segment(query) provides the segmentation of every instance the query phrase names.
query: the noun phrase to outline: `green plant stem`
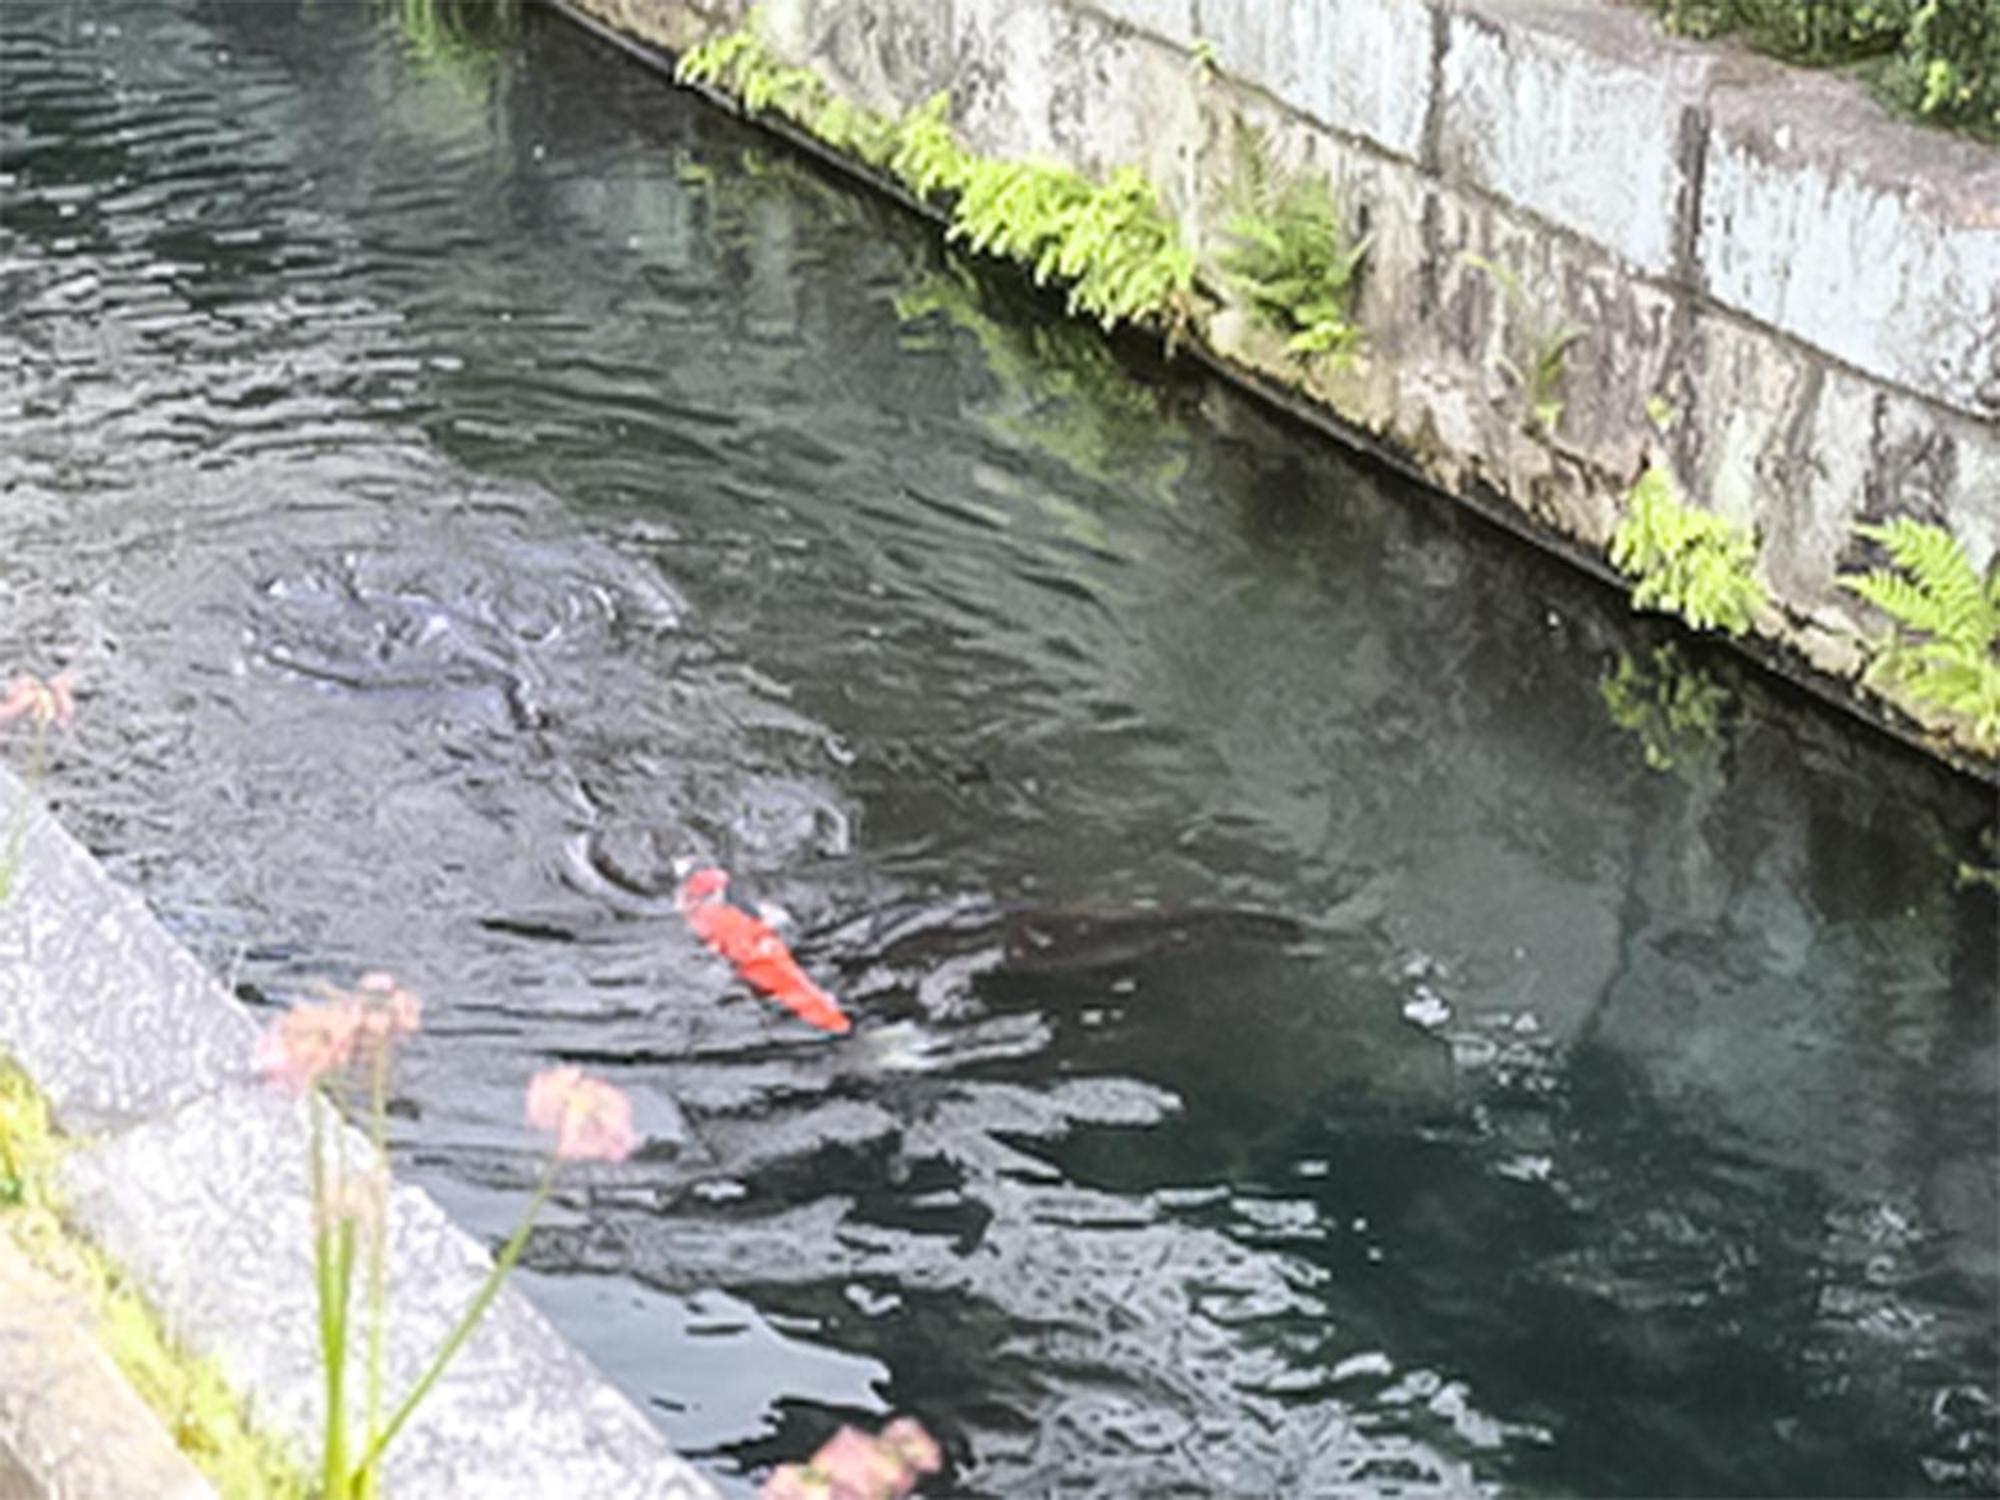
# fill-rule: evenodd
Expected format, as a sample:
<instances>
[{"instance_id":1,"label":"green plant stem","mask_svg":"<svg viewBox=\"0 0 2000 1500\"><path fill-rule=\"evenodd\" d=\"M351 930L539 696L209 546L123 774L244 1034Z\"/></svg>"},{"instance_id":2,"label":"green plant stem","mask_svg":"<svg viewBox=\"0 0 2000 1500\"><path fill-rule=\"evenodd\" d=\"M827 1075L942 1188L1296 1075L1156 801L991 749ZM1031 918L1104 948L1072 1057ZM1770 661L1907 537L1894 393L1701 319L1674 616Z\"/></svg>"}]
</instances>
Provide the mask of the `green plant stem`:
<instances>
[{"instance_id":1,"label":"green plant stem","mask_svg":"<svg viewBox=\"0 0 2000 1500\"><path fill-rule=\"evenodd\" d=\"M381 1196L370 1227L368 1281L369 1329L367 1411L367 1435L371 1446L380 1430L383 1356L387 1310L385 1271L389 1193L387 1174L387 1095L391 1047L385 1036L376 1046L372 1061L370 1126L375 1170L381 1174ZM372 1465L360 1471L359 1500L374 1500L379 1492L379 1473Z\"/></svg>"},{"instance_id":2,"label":"green plant stem","mask_svg":"<svg viewBox=\"0 0 2000 1500\"><path fill-rule=\"evenodd\" d=\"M557 1160L553 1155L545 1166L522 1219L502 1249L482 1286L431 1362L380 1433L373 1436L354 1473L357 1478L376 1468L384 1451L441 1376L447 1366L471 1334L519 1258L534 1223L553 1186Z\"/></svg>"},{"instance_id":3,"label":"green plant stem","mask_svg":"<svg viewBox=\"0 0 2000 1500\"><path fill-rule=\"evenodd\" d=\"M335 1233L328 1225L329 1187L325 1158L324 1101L316 1089L308 1100L311 1125L310 1172L314 1234L315 1275L318 1292L321 1349L325 1393L326 1421L322 1460L322 1500L349 1500L344 1393L345 1357L344 1298L340 1295L339 1256Z\"/></svg>"}]
</instances>

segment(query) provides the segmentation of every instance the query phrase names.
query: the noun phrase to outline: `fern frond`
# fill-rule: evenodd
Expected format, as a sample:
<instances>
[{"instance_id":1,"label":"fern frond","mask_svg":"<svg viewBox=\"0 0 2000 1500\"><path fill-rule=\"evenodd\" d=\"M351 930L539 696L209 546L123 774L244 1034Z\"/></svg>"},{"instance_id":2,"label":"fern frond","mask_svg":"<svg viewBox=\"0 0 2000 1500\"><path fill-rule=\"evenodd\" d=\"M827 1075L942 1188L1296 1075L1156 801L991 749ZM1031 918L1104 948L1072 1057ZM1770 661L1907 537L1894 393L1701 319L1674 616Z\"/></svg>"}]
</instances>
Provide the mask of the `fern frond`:
<instances>
[{"instance_id":1,"label":"fern frond","mask_svg":"<svg viewBox=\"0 0 2000 1500\"><path fill-rule=\"evenodd\" d=\"M1941 527L1898 516L1883 524L1857 524L1855 533L1882 546L1898 571L1878 568L1864 574L1842 575L1840 584L1877 607L1895 623L1892 634L1875 645L1869 680L1900 685L1916 700L1959 717L1968 723L1974 743L1984 749L2000 749L2000 566L1980 579L1963 544Z\"/></svg>"},{"instance_id":2,"label":"fern frond","mask_svg":"<svg viewBox=\"0 0 2000 1500\"><path fill-rule=\"evenodd\" d=\"M907 113L895 128L895 144L889 156L889 167L920 199L938 192L955 192L964 184L972 160L959 144L949 124L950 100L948 92L940 91Z\"/></svg>"},{"instance_id":3,"label":"fern frond","mask_svg":"<svg viewBox=\"0 0 2000 1500\"><path fill-rule=\"evenodd\" d=\"M1633 595L1634 606L1678 613L1698 629L1718 628L1737 635L1746 631L1765 602L1764 590L1753 574L1757 543L1750 533L1719 516L1681 501L1665 471L1651 468L1640 476L1629 496L1627 514L1614 531L1609 552L1614 565L1636 580Z\"/></svg>"},{"instance_id":4,"label":"fern frond","mask_svg":"<svg viewBox=\"0 0 2000 1500\"><path fill-rule=\"evenodd\" d=\"M1906 626L1949 637L1970 648L1990 640L2000 629L2000 615L1986 582L1979 578L1964 547L1943 528L1898 516L1885 525L1857 525L1857 534L1880 543L1927 601L1921 622L1890 609Z\"/></svg>"},{"instance_id":5,"label":"fern frond","mask_svg":"<svg viewBox=\"0 0 2000 1500\"><path fill-rule=\"evenodd\" d=\"M1355 282L1367 250L1367 239L1346 236L1330 186L1321 178L1281 173L1270 164L1261 135L1247 130L1239 133L1238 148L1246 163L1241 172L1240 205L1225 226L1230 245L1219 258L1220 270L1256 312L1287 339L1287 349L1304 357L1325 353L1347 354L1361 342L1351 317Z\"/></svg>"}]
</instances>

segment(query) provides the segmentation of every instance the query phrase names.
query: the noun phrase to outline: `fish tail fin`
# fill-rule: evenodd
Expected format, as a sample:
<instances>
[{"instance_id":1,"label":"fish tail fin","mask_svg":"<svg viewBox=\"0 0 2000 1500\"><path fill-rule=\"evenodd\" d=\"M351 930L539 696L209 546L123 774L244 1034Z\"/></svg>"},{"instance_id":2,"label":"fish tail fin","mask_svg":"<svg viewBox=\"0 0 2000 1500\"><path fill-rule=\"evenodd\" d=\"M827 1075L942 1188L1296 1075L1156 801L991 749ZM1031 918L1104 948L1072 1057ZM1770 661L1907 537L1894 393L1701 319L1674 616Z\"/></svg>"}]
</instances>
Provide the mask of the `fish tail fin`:
<instances>
[{"instance_id":1,"label":"fish tail fin","mask_svg":"<svg viewBox=\"0 0 2000 1500\"><path fill-rule=\"evenodd\" d=\"M777 996L795 1016L820 1029L835 1034L845 1034L852 1029L852 1020L831 996L816 987L794 988Z\"/></svg>"}]
</instances>

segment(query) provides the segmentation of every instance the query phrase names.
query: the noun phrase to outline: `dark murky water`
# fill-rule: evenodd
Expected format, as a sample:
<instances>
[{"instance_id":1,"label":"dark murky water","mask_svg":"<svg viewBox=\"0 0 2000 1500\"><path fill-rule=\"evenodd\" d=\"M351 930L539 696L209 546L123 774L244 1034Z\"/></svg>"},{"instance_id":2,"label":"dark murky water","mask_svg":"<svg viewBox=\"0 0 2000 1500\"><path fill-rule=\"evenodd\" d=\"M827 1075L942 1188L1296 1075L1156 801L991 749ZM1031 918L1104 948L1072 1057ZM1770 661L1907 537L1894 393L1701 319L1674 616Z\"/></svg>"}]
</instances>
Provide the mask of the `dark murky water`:
<instances>
[{"instance_id":1,"label":"dark murky water","mask_svg":"<svg viewBox=\"0 0 2000 1500\"><path fill-rule=\"evenodd\" d=\"M959 1494L1877 1494L1992 1490L1997 1475L1995 898L1953 885L1992 816L1991 798L1626 615L1620 603L1452 511L1275 424L1221 387L1120 362L1014 287L937 252L927 230L840 188L544 16L501 53L413 47L380 11L333 4L9 4L0 13L0 656L80 669L87 721L53 778L71 824L253 1000L382 963L423 989L432 1021L407 1078L404 1160L470 1226L498 1235L530 1172L518 1090L550 1058L585 1059L637 1092L651 1143L642 1158L569 1199L533 1245L529 1291L725 1485L808 1448L838 1419L912 1409L947 1436ZM738 992L664 906L671 860L713 856L798 919L802 955L864 1018L855 1038L827 1043ZM1643 703L1681 677L1700 711L1675 724Z\"/></svg>"}]
</instances>

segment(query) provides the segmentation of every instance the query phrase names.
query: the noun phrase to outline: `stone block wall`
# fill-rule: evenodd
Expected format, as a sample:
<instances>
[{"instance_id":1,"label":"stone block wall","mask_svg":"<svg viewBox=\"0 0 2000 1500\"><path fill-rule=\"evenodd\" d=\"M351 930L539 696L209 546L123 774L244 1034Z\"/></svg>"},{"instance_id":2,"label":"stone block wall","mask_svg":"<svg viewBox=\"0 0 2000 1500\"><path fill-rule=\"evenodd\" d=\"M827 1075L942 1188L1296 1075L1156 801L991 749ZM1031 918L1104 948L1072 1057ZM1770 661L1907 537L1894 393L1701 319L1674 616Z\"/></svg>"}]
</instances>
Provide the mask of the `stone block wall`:
<instances>
[{"instance_id":1,"label":"stone block wall","mask_svg":"<svg viewBox=\"0 0 2000 1500\"><path fill-rule=\"evenodd\" d=\"M1358 309L1368 351L1352 370L1305 372L1247 318L1221 313L1202 331L1206 350L1225 364L1280 381L1449 491L1510 506L1537 526L1600 558L1632 480L1649 463L1669 466L1692 499L1758 528L1761 576L1773 600L1757 631L1817 687L1887 722L1895 716L1854 691L1864 640L1883 626L1835 578L1867 561L1852 524L1902 513L1947 525L1985 568L2000 547L2000 150L1893 119L1850 81L1664 35L1646 11L1605 0L765 0L755 22L770 45L857 102L892 113L946 88L962 139L991 156L1049 156L1093 175L1133 163L1151 175L1193 242L1212 243L1226 215L1236 121L1259 126L1281 163L1323 174L1371 244ZM604 23L672 49L742 24L750 7L731 0L567 0ZM1501 364L1565 325L1583 331L1566 356L1560 420L1542 432ZM1469 255L1508 268L1522 290L1511 297Z\"/></svg>"}]
</instances>

